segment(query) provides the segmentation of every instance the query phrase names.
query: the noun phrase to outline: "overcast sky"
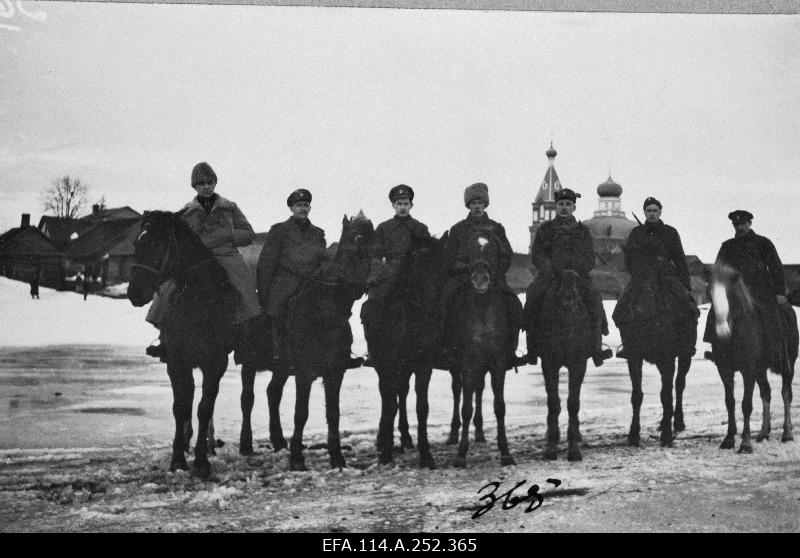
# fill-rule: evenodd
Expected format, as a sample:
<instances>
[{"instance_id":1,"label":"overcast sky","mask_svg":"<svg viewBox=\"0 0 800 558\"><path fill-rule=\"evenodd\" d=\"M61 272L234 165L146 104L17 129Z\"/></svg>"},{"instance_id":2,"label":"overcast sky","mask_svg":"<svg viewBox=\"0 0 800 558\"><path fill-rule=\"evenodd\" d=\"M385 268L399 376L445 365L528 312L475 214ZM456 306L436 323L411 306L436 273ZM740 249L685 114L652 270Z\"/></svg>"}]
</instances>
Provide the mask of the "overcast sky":
<instances>
[{"instance_id":1,"label":"overcast sky","mask_svg":"<svg viewBox=\"0 0 800 558\"><path fill-rule=\"evenodd\" d=\"M257 232L289 216L284 199L295 188L306 187L313 193L311 220L325 229L329 243L339 237L342 216L362 209L376 223L393 215L386 193L394 184L407 183L417 191L413 214L438 235L464 216L463 188L479 180L490 188L489 215L504 224L515 251L528 251L532 202L546 170L551 137L558 152L555 166L563 184L583 194L575 216L587 220L598 207L596 187L610 175L623 186L623 209L641 214L641 202L650 194L664 202L664 221L679 228L686 251L712 261L721 242L733 234L726 213L741 207L755 214L753 229L773 239L785 263L800 263L800 244L796 240L800 207L800 16L603 14L233 6L144 5L24 2L25 10L47 14L43 22L18 12L0 22L0 229L18 226L21 212L42 215L37 194L59 175L72 174L90 184L94 199L104 194L110 206L177 210L191 198L190 171L197 161L207 160L219 175L218 193L238 203Z\"/></svg>"}]
</instances>

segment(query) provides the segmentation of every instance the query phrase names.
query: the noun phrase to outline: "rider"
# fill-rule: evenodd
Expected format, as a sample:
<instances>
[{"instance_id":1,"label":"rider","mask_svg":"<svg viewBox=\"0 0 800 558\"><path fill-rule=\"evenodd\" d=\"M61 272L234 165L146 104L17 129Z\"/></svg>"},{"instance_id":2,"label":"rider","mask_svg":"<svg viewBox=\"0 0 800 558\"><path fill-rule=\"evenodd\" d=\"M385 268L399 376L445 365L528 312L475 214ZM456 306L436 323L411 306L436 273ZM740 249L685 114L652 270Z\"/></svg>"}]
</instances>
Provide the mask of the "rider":
<instances>
[{"instance_id":1,"label":"rider","mask_svg":"<svg viewBox=\"0 0 800 558\"><path fill-rule=\"evenodd\" d=\"M457 293L461 288L469 283L469 259L468 248L470 240L477 232L495 236L499 243L500 249L496 273L498 285L505 296L507 316L521 326L522 304L507 282L506 275L513 257L513 251L503 226L490 218L486 212L489 202L488 186L483 183L475 183L466 188L464 194L464 202L469 212L466 218L457 223L449 230L447 243L448 263L448 278L444 291L444 326L442 330L442 348L437 368L450 370L455 364L456 348L451 335L454 330L452 306ZM526 364L526 359L517 357L515 353L518 342L518 334L513 334L518 329L511 327L512 335L508 342L508 367Z\"/></svg>"},{"instance_id":2,"label":"rider","mask_svg":"<svg viewBox=\"0 0 800 558\"><path fill-rule=\"evenodd\" d=\"M538 272L534 280L529 287L526 296L526 308L534 315L541 312L546 292L554 279L554 275L568 269L577 272L580 278L579 286L580 294L589 314L592 330L592 357L596 366L602 365L604 359L611 357L610 350L602 351L602 334L608 335L608 327L600 293L592 283L589 273L595 264L595 253L592 237L588 228L573 217L576 206L576 199L581 196L570 189L561 189L555 193L556 216L553 220L543 223L536 232L531 252L531 259ZM527 333L528 359L529 364L536 364L538 356L535 333L530 327ZM569 235L577 235L581 246L577 252L566 251L560 247L561 239Z\"/></svg>"},{"instance_id":3,"label":"rider","mask_svg":"<svg viewBox=\"0 0 800 558\"><path fill-rule=\"evenodd\" d=\"M182 210L182 218L212 252L216 259L227 272L229 281L240 295L234 309L234 323L239 324L259 315L260 312L253 273L236 247L251 245L254 238L254 231L244 215L235 203L215 193L217 182L217 176L211 166L205 162L199 162L193 169L191 175L191 184L197 194ZM172 281L168 281L159 288L149 309L146 320L158 327L167 313L169 296L174 290L176 284ZM164 356L164 349L163 345L150 345L146 351L150 356L160 357Z\"/></svg>"},{"instance_id":4,"label":"rider","mask_svg":"<svg viewBox=\"0 0 800 558\"><path fill-rule=\"evenodd\" d=\"M409 185L401 184L390 189L388 196L395 214L393 217L379 224L375 231L374 241L371 248L372 269L367 281L368 289L368 300L362 305L361 318L368 347L374 347L380 330L379 319L382 302L392 293L400 258L407 253L413 238L426 238L430 236L427 226L410 216L410 212L413 207L414 191ZM369 356L362 366L375 367L374 356Z\"/></svg>"},{"instance_id":5,"label":"rider","mask_svg":"<svg viewBox=\"0 0 800 558\"><path fill-rule=\"evenodd\" d=\"M681 241L678 231L661 220L662 206L661 201L649 196L643 204L646 222L632 229L626 242L625 255L625 265L630 272L635 266L636 248L652 247L656 250L658 265L657 272L665 288L673 295L672 299L679 305L678 310L694 317L695 323L700 314L692 295L689 271ZM616 323L624 322L630 312L631 282L628 282L615 307L613 318ZM617 352L617 358L627 358L628 355L623 348ZM691 347L687 347L689 354L693 355L695 351L694 340L691 340Z\"/></svg>"},{"instance_id":6,"label":"rider","mask_svg":"<svg viewBox=\"0 0 800 558\"><path fill-rule=\"evenodd\" d=\"M311 277L326 256L326 244L324 231L310 222L308 215L311 209L312 194L306 189L297 189L287 197L287 204L292 214L286 221L274 224L267 234L257 265L258 298L264 314L268 318L273 350L273 366L280 364L287 348L284 341L285 325L285 314L288 300L297 290L303 281ZM287 358L286 363L291 367L291 358Z\"/></svg>"},{"instance_id":7,"label":"rider","mask_svg":"<svg viewBox=\"0 0 800 558\"><path fill-rule=\"evenodd\" d=\"M741 273L744 282L753 297L758 303L756 307L767 332L766 341L770 344L767 348L770 363L780 362L783 357L782 329L778 304L787 304L786 290L783 267L774 245L768 238L758 235L751 229L753 216L749 211L737 210L728 214L735 230L735 237L723 242L716 259L716 263L725 263ZM708 314L703 340L710 343L716 339L714 310L712 306ZM711 352L706 352L706 358L713 361L716 356Z\"/></svg>"}]
</instances>

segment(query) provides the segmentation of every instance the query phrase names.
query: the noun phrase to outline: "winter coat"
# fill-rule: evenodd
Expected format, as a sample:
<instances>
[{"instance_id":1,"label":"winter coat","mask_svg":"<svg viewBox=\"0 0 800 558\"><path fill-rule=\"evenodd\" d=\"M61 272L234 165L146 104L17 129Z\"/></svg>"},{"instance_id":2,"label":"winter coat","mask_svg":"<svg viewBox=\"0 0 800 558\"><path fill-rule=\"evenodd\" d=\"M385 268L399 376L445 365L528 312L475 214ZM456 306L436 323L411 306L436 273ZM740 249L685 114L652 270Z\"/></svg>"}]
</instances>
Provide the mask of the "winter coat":
<instances>
[{"instance_id":1,"label":"winter coat","mask_svg":"<svg viewBox=\"0 0 800 558\"><path fill-rule=\"evenodd\" d=\"M458 284L466 280L466 273L469 262L469 242L476 233L484 233L497 239L500 247L496 271L498 283L502 289L511 292L506 280L506 273L510 267L513 257L513 250L507 238L504 227L499 223L489 218L488 214L484 213L482 217L477 218L470 215L450 228L447 241L448 267L449 278L445 288L446 298L456 289Z\"/></svg>"},{"instance_id":2,"label":"winter coat","mask_svg":"<svg viewBox=\"0 0 800 558\"><path fill-rule=\"evenodd\" d=\"M393 261L407 253L413 237L425 238L430 236L427 226L410 216L402 218L396 216L379 224L376 228L371 251L372 260L382 260Z\"/></svg>"},{"instance_id":3,"label":"winter coat","mask_svg":"<svg viewBox=\"0 0 800 558\"><path fill-rule=\"evenodd\" d=\"M661 277L676 277L688 292L691 288L689 271L681 241L678 231L674 228L659 220L655 223L646 223L631 230L626 243L625 258L626 269L631 270L634 264L632 260L637 252L636 248L651 246L656 250L659 266L659 273Z\"/></svg>"},{"instance_id":4,"label":"winter coat","mask_svg":"<svg viewBox=\"0 0 800 558\"><path fill-rule=\"evenodd\" d=\"M783 267L782 263L772 242L765 237L758 235L751 229L747 234L727 240L722 244L715 262L723 262L741 272L743 280L753 296L762 301L775 298L775 295L786 295L786 288Z\"/></svg>"},{"instance_id":5,"label":"winter coat","mask_svg":"<svg viewBox=\"0 0 800 558\"><path fill-rule=\"evenodd\" d=\"M257 280L259 301L265 314L272 317L282 316L286 303L304 280L310 278L326 257L326 244L324 231L309 222L305 232L292 216L291 217L286 221L273 225L268 233L257 264Z\"/></svg>"},{"instance_id":6,"label":"winter coat","mask_svg":"<svg viewBox=\"0 0 800 558\"><path fill-rule=\"evenodd\" d=\"M215 258L226 271L231 284L240 295L234 310L234 323L241 323L261 313L256 292L255 275L236 247L251 245L255 235L249 222L235 203L217 194L212 208L208 215L196 197L183 207L183 219L200 238L204 245L210 248ZM160 288L148 312L147 320L158 327L167 311L167 306L165 302L174 290L174 282L169 281Z\"/></svg>"},{"instance_id":7,"label":"winter coat","mask_svg":"<svg viewBox=\"0 0 800 558\"><path fill-rule=\"evenodd\" d=\"M589 279L589 273L595 265L595 255L593 241L590 231L587 227L571 216L567 218L557 217L550 221L546 221L537 229L531 252L532 263L540 274L536 276L548 281L555 273L559 273L567 269L575 270L584 279Z\"/></svg>"}]
</instances>

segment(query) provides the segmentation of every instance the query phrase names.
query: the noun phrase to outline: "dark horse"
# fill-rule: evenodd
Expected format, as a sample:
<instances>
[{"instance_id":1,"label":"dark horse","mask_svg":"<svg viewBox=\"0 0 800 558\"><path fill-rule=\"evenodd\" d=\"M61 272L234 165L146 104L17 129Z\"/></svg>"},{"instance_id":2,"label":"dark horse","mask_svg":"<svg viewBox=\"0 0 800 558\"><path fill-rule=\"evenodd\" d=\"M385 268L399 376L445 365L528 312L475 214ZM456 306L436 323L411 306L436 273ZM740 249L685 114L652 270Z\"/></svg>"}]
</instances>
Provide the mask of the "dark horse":
<instances>
[{"instance_id":1,"label":"dark horse","mask_svg":"<svg viewBox=\"0 0 800 558\"><path fill-rule=\"evenodd\" d=\"M493 235L478 232L471 237L467 248L469 271L469 284L463 286L456 294L453 304L455 330L452 332L454 343L459 349L452 373L460 379L463 398L461 412L462 431L454 466L466 468L469 445L469 425L473 412L473 396L479 398L478 393L482 391L486 374L490 374L494 398L494 409L498 427L497 440L502 465L514 464L513 456L509 452L505 428L504 384L506 371L511 365L508 361L510 336L519 336L519 321L508 315L507 293L502 290L497 277L499 246Z\"/></svg>"},{"instance_id":2,"label":"dark horse","mask_svg":"<svg viewBox=\"0 0 800 558\"><path fill-rule=\"evenodd\" d=\"M575 461L583 459L580 448L581 436L579 426L580 392L586 371L587 361L592 352L592 327L589 314L580 294L579 287L580 277L574 270L566 269L555 274L553 279L545 294L541 312L535 315L526 302L526 324L529 332L537 336L547 397L548 411L546 436L545 459L552 460L557 459L560 433L558 420L561 408L559 393L559 373L562 365L568 368L568 460Z\"/></svg>"},{"instance_id":3,"label":"dark horse","mask_svg":"<svg viewBox=\"0 0 800 558\"><path fill-rule=\"evenodd\" d=\"M183 220L181 214L159 211L147 211L142 217L140 233L134 244L134 254L127 296L134 306L142 306L152 300L156 287L168 280L175 280L176 293L170 301L170 310L161 325L162 338L166 353L164 357L173 392L173 411L175 426L170 471L188 468L184 454L187 448L186 427L190 428L194 389L193 368L199 367L203 373L202 396L198 408L198 435L195 447L194 473L204 479L210 476L210 464L207 457L207 437L221 378L227 368L228 356L241 337L242 326L232 325L234 303L238 295L230 283L226 272L199 238Z\"/></svg>"},{"instance_id":4,"label":"dark horse","mask_svg":"<svg viewBox=\"0 0 800 558\"><path fill-rule=\"evenodd\" d=\"M739 453L752 453L750 422L754 384L758 383L763 406L762 429L755 439L760 442L770 436L770 387L767 375L768 368L782 376L782 393L784 405L784 424L782 442L793 440L790 412L794 367L798 354L798 332L797 319L791 305L779 305L786 352L777 362L772 362L766 349L768 342L766 336L771 334L764 327L759 314L760 302L751 296L739 272L724 264L716 264L712 272L711 292L716 325L716 338L712 345L717 367L725 389L725 401L728 414L728 430L720 449L732 449L735 444L736 427L734 389L734 375L737 370L741 372L744 384L742 410L744 422Z\"/></svg>"},{"instance_id":5,"label":"dark horse","mask_svg":"<svg viewBox=\"0 0 800 558\"><path fill-rule=\"evenodd\" d=\"M663 413L659 428L661 446L671 447L673 442L673 417L675 433L685 430L682 402L686 378L689 371L697 335L697 321L699 313L691 298L677 277L661 275L656 246L634 246L627 249L631 278L616 306L613 318L620 331L622 342L628 355L627 360L632 387L631 403L633 412L631 424L627 439L630 446L640 446L640 410L643 399L642 384L642 366L644 360L655 365L660 373L662 386L660 394ZM673 378L675 386L675 403L673 416ZM678 363L676 377L676 358Z\"/></svg>"},{"instance_id":6,"label":"dark horse","mask_svg":"<svg viewBox=\"0 0 800 558\"><path fill-rule=\"evenodd\" d=\"M377 441L380 464L387 464L393 460L394 438L394 421L399 407L401 412L400 424L402 447L413 448L413 443L409 434L405 406L411 376L415 375L415 383L419 462L421 467L435 468L435 462L430 450L427 432L428 402L428 388L432 372L432 362L437 348L441 316L441 300L446 274L443 248L446 236L440 240L432 237L414 238L406 254L394 266L392 283L385 287L387 293L378 301L370 301L377 305L368 319L378 321L369 327L377 333L370 341L369 351L379 378L379 388L382 404Z\"/></svg>"},{"instance_id":7,"label":"dark horse","mask_svg":"<svg viewBox=\"0 0 800 558\"><path fill-rule=\"evenodd\" d=\"M370 263L368 248L374 231L371 221L360 212L356 217L343 219L343 229L335 255L324 262L311 279L302 283L287 305L286 324L286 338L292 360L293 370L278 365L267 388L270 418L269 422L270 440L275 451L287 447L281 425L279 408L284 386L289 376L295 375L296 395L294 419L294 430L290 446L290 470L306 470L302 449L303 431L309 415L309 399L312 382L318 377L323 378L328 429L328 448L331 466L340 468L346 466L341 450L339 427L340 410L339 403L341 384L350 359L350 349L353 339L349 321L353 304L364 292Z\"/></svg>"}]
</instances>

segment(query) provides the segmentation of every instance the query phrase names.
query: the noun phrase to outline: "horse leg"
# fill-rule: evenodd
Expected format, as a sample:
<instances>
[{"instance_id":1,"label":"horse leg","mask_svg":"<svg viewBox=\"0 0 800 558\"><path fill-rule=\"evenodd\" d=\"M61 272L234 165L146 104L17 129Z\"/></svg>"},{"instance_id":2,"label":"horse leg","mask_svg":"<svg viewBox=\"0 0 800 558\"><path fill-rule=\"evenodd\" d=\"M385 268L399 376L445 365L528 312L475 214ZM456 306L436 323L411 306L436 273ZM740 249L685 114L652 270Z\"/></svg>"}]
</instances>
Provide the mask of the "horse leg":
<instances>
[{"instance_id":1,"label":"horse leg","mask_svg":"<svg viewBox=\"0 0 800 558\"><path fill-rule=\"evenodd\" d=\"M792 383L794 372L792 368L787 366L788 370L785 370L782 375L782 397L784 405L784 424L781 442L788 442L793 440L793 426L791 418L792 387Z\"/></svg>"},{"instance_id":2,"label":"horse leg","mask_svg":"<svg viewBox=\"0 0 800 558\"><path fill-rule=\"evenodd\" d=\"M568 432L568 461L578 461L582 460L582 456L579 443L580 439L579 427L580 393L586 370L586 362L584 358L579 363L569 368L568 383L568 400L567 404L569 417Z\"/></svg>"},{"instance_id":3,"label":"horse leg","mask_svg":"<svg viewBox=\"0 0 800 558\"><path fill-rule=\"evenodd\" d=\"M756 374L761 374L766 375L766 370L756 372L752 370L742 372L744 387L742 403L743 423L743 429L741 437L741 441L738 453L752 453L752 448L750 424L750 419L753 407L752 398L756 381Z\"/></svg>"},{"instance_id":4,"label":"horse leg","mask_svg":"<svg viewBox=\"0 0 800 558\"><path fill-rule=\"evenodd\" d=\"M732 449L735 445L735 436L737 431L735 415L734 373L734 372L726 367L720 367L718 368L725 392L725 402L728 415L728 420L727 433L720 446L720 449Z\"/></svg>"},{"instance_id":5,"label":"horse leg","mask_svg":"<svg viewBox=\"0 0 800 558\"><path fill-rule=\"evenodd\" d=\"M661 447L672 447L674 438L672 429L673 411L673 385L675 370L675 363L674 359L668 359L663 362L658 363L657 367L660 373L662 386L660 392L662 407L662 415L660 441Z\"/></svg>"},{"instance_id":6,"label":"horse leg","mask_svg":"<svg viewBox=\"0 0 800 558\"><path fill-rule=\"evenodd\" d=\"M460 401L462 386L460 374L459 370L451 370L451 386L453 397L453 413L451 423L450 432L446 442L446 444L450 445L458 443L459 431L461 426L460 417Z\"/></svg>"},{"instance_id":7,"label":"horse leg","mask_svg":"<svg viewBox=\"0 0 800 558\"><path fill-rule=\"evenodd\" d=\"M288 447L287 442L283 434L280 416L280 405L284 387L288 379L288 375L274 371L267 388L267 393L269 413L269 423L270 441L275 452Z\"/></svg>"},{"instance_id":8,"label":"horse leg","mask_svg":"<svg viewBox=\"0 0 800 558\"><path fill-rule=\"evenodd\" d=\"M475 387L476 388L475 395L475 412L473 420L473 423L475 431L474 437L476 443L485 443L486 439L483 427L482 400L485 384L485 376L482 375L478 380Z\"/></svg>"},{"instance_id":9,"label":"horse leg","mask_svg":"<svg viewBox=\"0 0 800 558\"><path fill-rule=\"evenodd\" d=\"M219 384L227 367L228 360L226 354L201 367L203 375L202 394L197 413L198 421L198 429L193 470L194 474L205 481L211 474L210 464L208 460L208 429L213 413L216 399L219 389Z\"/></svg>"},{"instance_id":10,"label":"horse leg","mask_svg":"<svg viewBox=\"0 0 800 558\"><path fill-rule=\"evenodd\" d=\"M185 430L187 423L191 429L192 404L194 392L194 380L191 368L168 364L167 369L173 393L173 414L175 422L175 432L174 436L171 462L168 470L172 472L178 470L188 470L185 454L186 449Z\"/></svg>"},{"instance_id":11,"label":"horse leg","mask_svg":"<svg viewBox=\"0 0 800 558\"><path fill-rule=\"evenodd\" d=\"M558 390L558 378L559 368L554 366L548 362L546 366L543 358L542 363L542 371L544 378L547 396L548 414L547 418L546 445L544 455L545 459L549 460L553 460L557 459L560 436L559 426L558 422L561 408Z\"/></svg>"},{"instance_id":12,"label":"horse leg","mask_svg":"<svg viewBox=\"0 0 800 558\"><path fill-rule=\"evenodd\" d=\"M677 375L675 381L675 399L674 422L674 430L676 433L684 431L685 427L683 409L683 394L686 384L686 380L691 364L691 356L683 354L678 357L678 364Z\"/></svg>"},{"instance_id":13,"label":"horse leg","mask_svg":"<svg viewBox=\"0 0 800 558\"><path fill-rule=\"evenodd\" d=\"M207 455L216 456L216 441L214 424L213 415L208 422L207 432L206 439Z\"/></svg>"},{"instance_id":14,"label":"horse leg","mask_svg":"<svg viewBox=\"0 0 800 558\"><path fill-rule=\"evenodd\" d=\"M254 393L254 382L256 374L255 368L251 365L243 363L241 371L241 378L242 390L240 398L240 403L242 414L242 424L240 432L240 442L239 453L246 456L254 454L252 435L251 416L255 398Z\"/></svg>"},{"instance_id":15,"label":"horse leg","mask_svg":"<svg viewBox=\"0 0 800 558\"><path fill-rule=\"evenodd\" d=\"M473 397L475 392L474 379L468 374L462 375L462 389L461 432L457 455L454 463L454 467L461 468L466 468L467 461L466 457L469 447L469 427L473 412Z\"/></svg>"},{"instance_id":16,"label":"horse leg","mask_svg":"<svg viewBox=\"0 0 800 558\"><path fill-rule=\"evenodd\" d=\"M504 398L504 393L505 369L501 366L491 371L490 379L494 397L494 410L497 422L497 440L498 446L501 456L501 466L514 465L515 461L508 448L505 425L505 414L506 408Z\"/></svg>"},{"instance_id":17,"label":"horse leg","mask_svg":"<svg viewBox=\"0 0 800 558\"><path fill-rule=\"evenodd\" d=\"M326 417L328 428L328 450L332 468L342 468L347 466L341 451L341 445L339 424L340 416L340 391L344 373L344 370L331 371L325 378L324 383L326 413Z\"/></svg>"},{"instance_id":18,"label":"horse leg","mask_svg":"<svg viewBox=\"0 0 800 558\"><path fill-rule=\"evenodd\" d=\"M419 462L420 467L426 467L430 469L435 469L436 467L434 459L430 451L427 429L427 423L429 411L428 392L432 371L430 367L418 368L415 373L416 413L417 413Z\"/></svg>"},{"instance_id":19,"label":"horse leg","mask_svg":"<svg viewBox=\"0 0 800 558\"><path fill-rule=\"evenodd\" d=\"M770 408L771 400L771 389L766 372L755 379L759 387L760 396L762 400L762 423L760 432L756 436L756 441L761 442L769 439L769 435L771 431L771 412Z\"/></svg>"},{"instance_id":20,"label":"horse leg","mask_svg":"<svg viewBox=\"0 0 800 558\"><path fill-rule=\"evenodd\" d=\"M379 372L379 389L382 402L381 417L380 417L378 438L379 464L388 464L393 461L394 437L394 422L397 412L398 404L397 373L393 370L380 369Z\"/></svg>"},{"instance_id":21,"label":"horse leg","mask_svg":"<svg viewBox=\"0 0 800 558\"><path fill-rule=\"evenodd\" d=\"M410 387L410 372L402 377L399 383L398 402L399 418L398 425L398 429L400 433L400 451L407 449L414 449L414 444L409 432L409 428L407 410L407 398Z\"/></svg>"},{"instance_id":22,"label":"horse leg","mask_svg":"<svg viewBox=\"0 0 800 558\"><path fill-rule=\"evenodd\" d=\"M289 450L290 448L289 465L290 471L303 471L307 470L304 460L303 451L303 442L304 428L307 422L309 411L309 403L311 387L313 379L299 373L295 375L295 385L296 395L294 419L294 431L290 441Z\"/></svg>"},{"instance_id":23,"label":"horse leg","mask_svg":"<svg viewBox=\"0 0 800 558\"><path fill-rule=\"evenodd\" d=\"M640 356L635 358L632 356L627 359L628 365L628 369L632 387L631 401L632 409L632 418L629 432L627 437L628 445L636 447L640 447L640 411L643 399L642 384L642 368L643 360Z\"/></svg>"}]
</instances>

